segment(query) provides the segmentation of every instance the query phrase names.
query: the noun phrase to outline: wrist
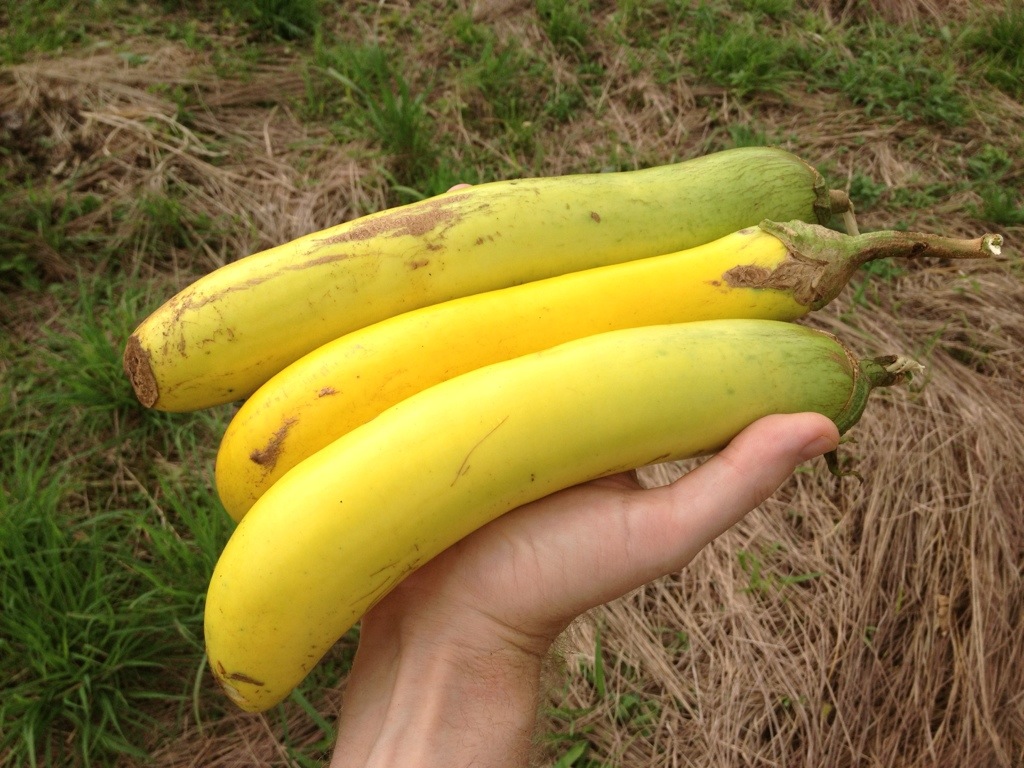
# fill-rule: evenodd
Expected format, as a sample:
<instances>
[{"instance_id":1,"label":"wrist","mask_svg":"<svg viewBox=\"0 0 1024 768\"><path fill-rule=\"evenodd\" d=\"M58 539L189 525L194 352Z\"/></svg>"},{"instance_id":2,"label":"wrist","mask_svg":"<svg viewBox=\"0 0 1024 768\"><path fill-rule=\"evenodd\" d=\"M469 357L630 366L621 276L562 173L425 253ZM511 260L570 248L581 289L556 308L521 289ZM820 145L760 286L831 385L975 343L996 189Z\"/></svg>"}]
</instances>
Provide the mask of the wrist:
<instances>
[{"instance_id":1,"label":"wrist","mask_svg":"<svg viewBox=\"0 0 1024 768\"><path fill-rule=\"evenodd\" d=\"M436 637L375 638L377 626L365 627L345 692L332 768L373 768L399 765L417 768L472 766L479 768L522 768L529 763L539 700L542 655L503 642L474 642L471 636L446 641L441 633Z\"/></svg>"}]
</instances>

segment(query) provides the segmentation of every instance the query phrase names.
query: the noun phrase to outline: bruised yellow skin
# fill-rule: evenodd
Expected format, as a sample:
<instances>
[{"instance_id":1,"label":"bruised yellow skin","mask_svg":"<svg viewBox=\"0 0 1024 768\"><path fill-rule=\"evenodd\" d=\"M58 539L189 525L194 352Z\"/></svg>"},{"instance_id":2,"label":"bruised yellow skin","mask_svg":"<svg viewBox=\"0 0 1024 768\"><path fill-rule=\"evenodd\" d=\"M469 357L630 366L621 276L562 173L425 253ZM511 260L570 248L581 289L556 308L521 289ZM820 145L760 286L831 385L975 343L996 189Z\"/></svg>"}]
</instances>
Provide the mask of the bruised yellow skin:
<instances>
[{"instance_id":1,"label":"bruised yellow skin","mask_svg":"<svg viewBox=\"0 0 1024 768\"><path fill-rule=\"evenodd\" d=\"M143 321L126 343L124 365L140 403L166 411L190 411L245 398L286 365L334 338L403 312L452 299L585 269L663 254L705 243L765 219L824 221L844 202L828 192L818 173L797 157L780 149L759 147L729 150L671 165L636 171L501 181L455 190L426 200L362 217L233 262L195 281Z\"/></svg>"},{"instance_id":2,"label":"bruised yellow skin","mask_svg":"<svg viewBox=\"0 0 1024 768\"><path fill-rule=\"evenodd\" d=\"M454 300L408 312L345 335L314 350L273 377L242 405L223 435L216 462L216 484L222 503L233 519L240 520L256 500L289 469L324 446L412 394L462 373L581 337L624 328L708 319L758 317L788 321L806 313L809 307L795 298L791 291L736 286L729 272L741 269L770 273L790 257L786 244L756 226L685 251L575 273Z\"/></svg>"},{"instance_id":3,"label":"bruised yellow skin","mask_svg":"<svg viewBox=\"0 0 1024 768\"><path fill-rule=\"evenodd\" d=\"M283 700L351 626L409 573L487 522L516 507L586 480L655 462L685 458L717 451L751 422L767 414L814 411L832 418L843 431L859 418L870 388L864 368L835 337L794 323L741 319L704 321L618 330L587 337L471 371L414 394L294 466L257 501L232 534L214 571L206 601L205 636L212 671L234 701L248 711L262 711Z\"/></svg>"}]
</instances>

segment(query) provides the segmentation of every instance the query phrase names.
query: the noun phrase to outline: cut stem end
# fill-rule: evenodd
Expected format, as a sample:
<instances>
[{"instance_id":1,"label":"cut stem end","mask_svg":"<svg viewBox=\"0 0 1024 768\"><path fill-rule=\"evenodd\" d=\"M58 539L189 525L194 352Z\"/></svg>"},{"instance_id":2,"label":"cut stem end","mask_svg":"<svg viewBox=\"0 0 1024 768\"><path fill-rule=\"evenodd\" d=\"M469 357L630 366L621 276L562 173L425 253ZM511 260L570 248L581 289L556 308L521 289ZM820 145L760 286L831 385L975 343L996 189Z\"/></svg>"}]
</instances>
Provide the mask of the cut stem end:
<instances>
[{"instance_id":1,"label":"cut stem end","mask_svg":"<svg viewBox=\"0 0 1024 768\"><path fill-rule=\"evenodd\" d=\"M139 402L146 407L153 407L159 398L159 388L150 361L150 354L142 345L137 336L131 335L128 340L123 357L123 367Z\"/></svg>"}]
</instances>

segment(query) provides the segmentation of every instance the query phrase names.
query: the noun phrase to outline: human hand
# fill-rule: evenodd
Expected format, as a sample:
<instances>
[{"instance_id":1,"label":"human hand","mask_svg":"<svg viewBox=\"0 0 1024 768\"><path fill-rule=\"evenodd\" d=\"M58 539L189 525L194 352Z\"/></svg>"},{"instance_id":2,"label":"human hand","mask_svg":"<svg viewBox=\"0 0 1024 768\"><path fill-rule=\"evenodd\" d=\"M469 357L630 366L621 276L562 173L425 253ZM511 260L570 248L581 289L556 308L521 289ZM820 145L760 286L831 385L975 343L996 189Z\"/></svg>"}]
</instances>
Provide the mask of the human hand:
<instances>
[{"instance_id":1,"label":"human hand","mask_svg":"<svg viewBox=\"0 0 1024 768\"><path fill-rule=\"evenodd\" d=\"M722 451L669 486L642 490L631 474L614 475L567 489L512 511L475 532L412 573L362 619L359 648L347 684L332 768L399 765L415 768L469 765L493 768L527 766L539 694L541 662L555 639L577 616L657 578L681 570L708 544L772 494L800 463L834 449L840 439L834 423L817 413L768 416L749 426Z\"/></svg>"}]
</instances>

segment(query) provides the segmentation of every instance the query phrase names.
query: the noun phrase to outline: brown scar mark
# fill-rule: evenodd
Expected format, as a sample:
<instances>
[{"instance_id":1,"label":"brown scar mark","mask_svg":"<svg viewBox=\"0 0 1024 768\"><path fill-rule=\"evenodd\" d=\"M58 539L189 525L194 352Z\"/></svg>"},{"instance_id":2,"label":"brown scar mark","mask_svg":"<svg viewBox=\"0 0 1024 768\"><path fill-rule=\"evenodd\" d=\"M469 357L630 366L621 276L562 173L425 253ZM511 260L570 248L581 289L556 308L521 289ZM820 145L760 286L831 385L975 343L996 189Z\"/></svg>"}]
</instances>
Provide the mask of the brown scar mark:
<instances>
[{"instance_id":1,"label":"brown scar mark","mask_svg":"<svg viewBox=\"0 0 1024 768\"><path fill-rule=\"evenodd\" d=\"M394 209L364 221L356 220L344 231L335 235L316 240L314 250L324 246L365 240L377 237L422 236L442 225L451 223L461 218L464 212L454 209L452 205L470 197L469 194L445 196L427 200L408 206Z\"/></svg>"},{"instance_id":2,"label":"brown scar mark","mask_svg":"<svg viewBox=\"0 0 1024 768\"><path fill-rule=\"evenodd\" d=\"M122 361L124 370L130 381L136 396L140 403L146 407L152 407L159 398L159 388L152 367L150 353L142 345L137 336L133 334L127 341Z\"/></svg>"},{"instance_id":3,"label":"brown scar mark","mask_svg":"<svg viewBox=\"0 0 1024 768\"><path fill-rule=\"evenodd\" d=\"M598 223L602 222L601 221L601 218L599 214L595 211L591 211L590 214L590 218L594 221Z\"/></svg>"},{"instance_id":4,"label":"brown scar mark","mask_svg":"<svg viewBox=\"0 0 1024 768\"><path fill-rule=\"evenodd\" d=\"M370 578L374 578L378 576L388 570L396 568L400 563L396 561L387 563L379 568L375 571L369 574Z\"/></svg>"},{"instance_id":5,"label":"brown scar mark","mask_svg":"<svg viewBox=\"0 0 1024 768\"><path fill-rule=\"evenodd\" d=\"M755 265L741 265L731 268L722 275L724 281L729 287L740 288L770 289L787 292L800 304L810 306L818 298L819 292L818 284L822 276L823 263L791 252L787 258L772 269Z\"/></svg>"},{"instance_id":6,"label":"brown scar mark","mask_svg":"<svg viewBox=\"0 0 1024 768\"><path fill-rule=\"evenodd\" d=\"M429 265L430 261L429 259L420 259L416 260L410 261L408 265L411 270L416 270Z\"/></svg>"},{"instance_id":7,"label":"brown scar mark","mask_svg":"<svg viewBox=\"0 0 1024 768\"><path fill-rule=\"evenodd\" d=\"M365 601L369 601L369 606L363 610L369 610L407 576L418 568L421 560L417 558L411 561L400 571L395 571L380 583L367 592L357 597L349 603L353 606L360 605ZM369 576L373 579L388 569L394 569L400 563L393 562L375 572Z\"/></svg>"},{"instance_id":8,"label":"brown scar mark","mask_svg":"<svg viewBox=\"0 0 1024 768\"><path fill-rule=\"evenodd\" d=\"M329 386L326 386L318 391L318 397L322 397L329 396L337 394L337 392L334 388Z\"/></svg>"},{"instance_id":9,"label":"brown scar mark","mask_svg":"<svg viewBox=\"0 0 1024 768\"><path fill-rule=\"evenodd\" d=\"M670 459L672 455L671 453L663 453L646 462L640 466L644 466L656 464L664 462Z\"/></svg>"},{"instance_id":10,"label":"brown scar mark","mask_svg":"<svg viewBox=\"0 0 1024 768\"><path fill-rule=\"evenodd\" d=\"M469 450L458 469L451 485L454 486L458 479L469 471L469 460L471 456L480 445L488 438L492 435L508 420L509 416L507 415L489 431Z\"/></svg>"},{"instance_id":11,"label":"brown scar mark","mask_svg":"<svg viewBox=\"0 0 1024 768\"><path fill-rule=\"evenodd\" d=\"M615 465L591 476L589 480L595 480L626 472L635 472L638 467L645 467L661 463L671 459L673 454L669 452L660 454L650 459L642 461L638 463L631 463L624 465Z\"/></svg>"},{"instance_id":12,"label":"brown scar mark","mask_svg":"<svg viewBox=\"0 0 1024 768\"><path fill-rule=\"evenodd\" d=\"M239 672L235 672L225 675L226 679L253 685L258 686L263 686L264 682Z\"/></svg>"},{"instance_id":13,"label":"brown scar mark","mask_svg":"<svg viewBox=\"0 0 1024 768\"><path fill-rule=\"evenodd\" d=\"M261 449L255 449L251 452L249 457L252 462L264 468L267 473L273 470L282 451L284 441L289 431L297 420L293 417L285 421L273 434L265 447Z\"/></svg>"},{"instance_id":14,"label":"brown scar mark","mask_svg":"<svg viewBox=\"0 0 1024 768\"><path fill-rule=\"evenodd\" d=\"M173 315L174 324L179 324L187 312L201 308L207 304L219 301L226 295L236 292L248 290L274 277L274 273L258 275L238 283L232 283L221 289L204 296L196 296L194 291L171 299L167 304L168 308L173 307Z\"/></svg>"},{"instance_id":15,"label":"brown scar mark","mask_svg":"<svg viewBox=\"0 0 1024 768\"><path fill-rule=\"evenodd\" d=\"M356 218L338 235L311 239L313 245L306 253L311 254L325 246L365 240L376 237L421 236L442 227L448 227L462 219L466 211L454 205L472 196L465 193L441 197L384 212L365 221ZM353 256L349 253L331 253L309 259L280 264L271 271L259 274L241 282L230 284L207 295L197 295L195 291L170 299L166 310L173 316L173 327L180 326L186 314L199 309L208 304L220 301L227 295L248 290L260 284L277 278L282 271L297 271L345 260ZM187 354L186 335L173 334L177 339L176 347L181 356ZM165 332L165 350L170 350L174 340L170 332Z\"/></svg>"},{"instance_id":16,"label":"brown scar mark","mask_svg":"<svg viewBox=\"0 0 1024 768\"><path fill-rule=\"evenodd\" d=\"M350 606L355 606L360 605L366 601L369 601L371 605L380 600L387 592L392 583L392 577L377 585L367 592L356 597L350 602Z\"/></svg>"}]
</instances>

